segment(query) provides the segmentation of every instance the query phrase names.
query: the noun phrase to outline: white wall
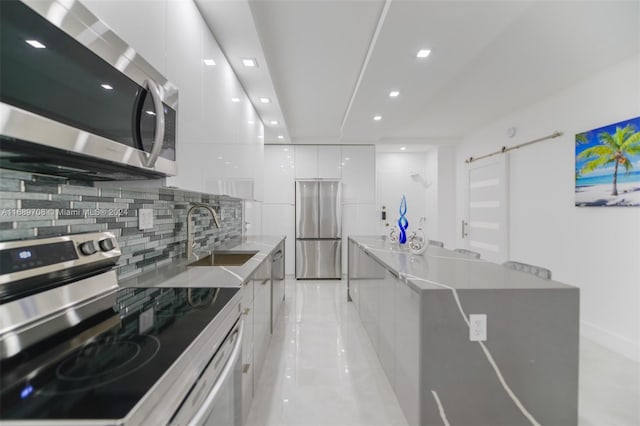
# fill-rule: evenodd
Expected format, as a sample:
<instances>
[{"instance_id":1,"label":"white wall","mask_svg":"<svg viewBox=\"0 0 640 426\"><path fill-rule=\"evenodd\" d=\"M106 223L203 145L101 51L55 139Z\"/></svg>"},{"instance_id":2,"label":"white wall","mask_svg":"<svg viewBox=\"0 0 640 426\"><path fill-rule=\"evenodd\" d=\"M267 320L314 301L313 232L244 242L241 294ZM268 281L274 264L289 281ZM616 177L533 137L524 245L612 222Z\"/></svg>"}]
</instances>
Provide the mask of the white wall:
<instances>
[{"instance_id":1,"label":"white wall","mask_svg":"<svg viewBox=\"0 0 640 426\"><path fill-rule=\"evenodd\" d=\"M392 226L396 226L399 218L399 208L402 196L405 195L407 202L407 217L409 224L407 231L408 235L419 227L419 221L421 217L425 217L431 222L438 219L427 214L427 195L428 187L432 180L427 181L427 161L425 152L417 152L415 153L377 153L376 157L377 199L377 205L380 212L385 205L387 213L387 221L380 221L380 234L387 234ZM410 172L420 173L418 178L411 178ZM430 201L435 203L435 198L431 196L434 191L430 191ZM426 232L430 232L428 227ZM385 226L388 222L389 227Z\"/></svg>"},{"instance_id":2,"label":"white wall","mask_svg":"<svg viewBox=\"0 0 640 426\"><path fill-rule=\"evenodd\" d=\"M379 211L384 204L388 213L387 221L380 221L380 234L386 234L389 230L386 223L390 226L395 224L399 216L398 210L401 194L405 194L407 198L409 227L408 233L418 228L420 217L427 217L425 230L428 238L444 242L446 247L453 248L455 241L455 217L452 213L455 209L455 147L435 147L426 152L386 153L381 152L377 154L377 207ZM418 172L420 177L411 177L409 172Z\"/></svg>"},{"instance_id":3,"label":"white wall","mask_svg":"<svg viewBox=\"0 0 640 426\"><path fill-rule=\"evenodd\" d=\"M640 115L640 56L614 66L542 101L499 120L465 137L456 154L457 205L456 224L464 218L465 170L464 159L548 135L558 129L564 136L510 152L510 204L510 258L551 268L555 280L581 287L581 333L624 355L640 360L640 208L579 208L574 206L574 138L576 133L624 120ZM518 134L510 140L506 135L506 129L513 126ZM456 234L457 243L462 246L462 239Z\"/></svg>"},{"instance_id":4,"label":"white wall","mask_svg":"<svg viewBox=\"0 0 640 426\"><path fill-rule=\"evenodd\" d=\"M456 148L451 146L437 148L437 179L433 180L437 182L438 194L437 204L438 212L437 229L432 238L440 240L444 242L446 248L455 248L456 239L456 235L459 231L459 222L457 225L455 216L452 212L455 210L456 202Z\"/></svg>"}]
</instances>

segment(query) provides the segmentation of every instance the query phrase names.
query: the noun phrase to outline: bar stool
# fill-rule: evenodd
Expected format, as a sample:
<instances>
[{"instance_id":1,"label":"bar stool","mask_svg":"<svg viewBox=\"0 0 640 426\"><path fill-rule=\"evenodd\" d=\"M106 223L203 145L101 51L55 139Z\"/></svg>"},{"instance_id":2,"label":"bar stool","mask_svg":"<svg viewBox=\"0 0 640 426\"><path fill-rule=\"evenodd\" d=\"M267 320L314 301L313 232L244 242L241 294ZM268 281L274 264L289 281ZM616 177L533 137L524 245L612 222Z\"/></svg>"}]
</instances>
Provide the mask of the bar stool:
<instances>
[{"instance_id":1,"label":"bar stool","mask_svg":"<svg viewBox=\"0 0 640 426\"><path fill-rule=\"evenodd\" d=\"M550 270L546 268L515 261L507 261L503 263L503 267L514 270L531 274L539 277L545 279L551 279L552 274Z\"/></svg>"}]
</instances>

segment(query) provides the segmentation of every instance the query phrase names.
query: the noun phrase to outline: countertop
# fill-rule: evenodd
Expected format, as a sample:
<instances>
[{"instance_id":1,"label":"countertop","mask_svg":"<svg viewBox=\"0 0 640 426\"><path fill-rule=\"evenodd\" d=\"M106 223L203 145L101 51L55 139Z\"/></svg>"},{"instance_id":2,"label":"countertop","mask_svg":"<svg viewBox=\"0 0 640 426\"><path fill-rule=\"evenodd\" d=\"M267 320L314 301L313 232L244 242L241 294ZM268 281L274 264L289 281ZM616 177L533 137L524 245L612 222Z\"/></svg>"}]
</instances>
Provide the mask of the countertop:
<instances>
[{"instance_id":1,"label":"countertop","mask_svg":"<svg viewBox=\"0 0 640 426\"><path fill-rule=\"evenodd\" d=\"M396 243L392 244L383 236L350 236L349 240L353 241L367 253L396 274L411 287L418 291L440 289L469 290L490 289L578 289L575 287L552 280L543 279L533 275L505 268L501 265L480 259L473 259L450 250L434 246L428 246L427 250L421 255L414 255L410 252L408 247L401 247Z\"/></svg>"},{"instance_id":2,"label":"countertop","mask_svg":"<svg viewBox=\"0 0 640 426\"><path fill-rule=\"evenodd\" d=\"M281 236L258 236L254 237L248 237L230 244L213 248L209 251L199 251L196 256L189 259L181 258L172 263L160 267L154 270L127 278L119 282L119 287L240 287L285 237ZM211 251L254 251L258 252L245 263L239 266L201 266L187 267L188 264L211 253Z\"/></svg>"}]
</instances>

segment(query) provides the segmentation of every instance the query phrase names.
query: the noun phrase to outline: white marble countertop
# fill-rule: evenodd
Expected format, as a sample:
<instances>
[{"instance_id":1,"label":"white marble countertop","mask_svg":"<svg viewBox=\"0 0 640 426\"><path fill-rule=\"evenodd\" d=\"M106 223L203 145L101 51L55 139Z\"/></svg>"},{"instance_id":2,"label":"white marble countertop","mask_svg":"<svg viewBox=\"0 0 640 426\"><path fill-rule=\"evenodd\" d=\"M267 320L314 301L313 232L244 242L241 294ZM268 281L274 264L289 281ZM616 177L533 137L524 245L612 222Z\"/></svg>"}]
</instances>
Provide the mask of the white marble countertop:
<instances>
[{"instance_id":1,"label":"white marble countertop","mask_svg":"<svg viewBox=\"0 0 640 426\"><path fill-rule=\"evenodd\" d=\"M491 289L578 289L572 286L552 280L543 279L533 275L505 268L501 265L480 259L473 259L461 254L442 248L434 246L428 246L427 250L421 255L414 255L410 252L408 247L402 247L396 243L391 243L383 236L350 236L349 240L353 241L367 253L396 274L411 287L418 291L440 289L466 290Z\"/></svg>"},{"instance_id":2,"label":"white marble countertop","mask_svg":"<svg viewBox=\"0 0 640 426\"><path fill-rule=\"evenodd\" d=\"M209 251L200 251L192 259L181 258L170 264L162 266L154 270L127 278L119 282L119 286L124 287L240 287L285 237L281 236L257 236L255 237L247 237L237 242L224 246L213 248ZM197 266L187 267L188 264L211 253L211 250L217 252L258 251L255 255L242 265L238 266Z\"/></svg>"}]
</instances>

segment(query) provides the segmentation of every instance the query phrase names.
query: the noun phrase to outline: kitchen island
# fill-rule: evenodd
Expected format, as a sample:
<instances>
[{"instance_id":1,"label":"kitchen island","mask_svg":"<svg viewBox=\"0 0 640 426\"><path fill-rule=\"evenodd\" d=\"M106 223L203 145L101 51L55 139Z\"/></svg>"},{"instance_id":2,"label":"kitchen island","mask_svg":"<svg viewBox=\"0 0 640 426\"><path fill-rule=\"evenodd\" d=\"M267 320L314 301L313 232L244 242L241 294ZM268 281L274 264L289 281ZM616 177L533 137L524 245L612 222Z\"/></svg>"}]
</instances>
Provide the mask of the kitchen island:
<instances>
[{"instance_id":1,"label":"kitchen island","mask_svg":"<svg viewBox=\"0 0 640 426\"><path fill-rule=\"evenodd\" d=\"M353 237L349 238L348 296L355 306L408 421L411 425L577 425L579 322L579 288L511 270L490 262L475 259L431 245L423 255L412 255L406 248L390 243L383 237Z\"/></svg>"}]
</instances>

